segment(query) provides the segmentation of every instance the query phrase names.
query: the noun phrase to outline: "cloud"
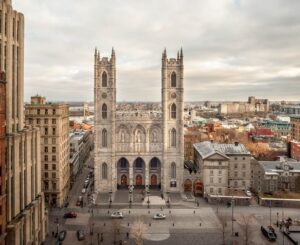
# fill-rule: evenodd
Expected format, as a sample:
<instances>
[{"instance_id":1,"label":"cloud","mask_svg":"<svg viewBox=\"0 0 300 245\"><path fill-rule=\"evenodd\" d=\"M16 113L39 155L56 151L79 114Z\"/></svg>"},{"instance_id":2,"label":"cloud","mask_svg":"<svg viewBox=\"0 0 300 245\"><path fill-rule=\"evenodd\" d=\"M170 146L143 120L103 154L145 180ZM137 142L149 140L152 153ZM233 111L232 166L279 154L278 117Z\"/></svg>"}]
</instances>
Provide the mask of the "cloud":
<instances>
[{"instance_id":1,"label":"cloud","mask_svg":"<svg viewBox=\"0 0 300 245\"><path fill-rule=\"evenodd\" d=\"M162 49L167 46L168 56L175 57L178 49L182 46L184 50L185 66L185 101L204 100L245 100L251 94L275 100L300 100L295 92L299 90L300 43L300 0L290 0L288 4L285 0L202 0L176 0L172 1L162 0L147 1L129 0L116 0L112 1L96 0L85 1L77 0L43 1L37 0L13 0L13 8L25 14L26 31L25 70L25 99L36 93L44 94L49 100L93 100L93 55L95 45L99 48L102 56L110 56L111 46L115 46L117 57L117 100L136 100L157 101L161 99L160 90L161 82L160 71Z\"/></svg>"}]
</instances>

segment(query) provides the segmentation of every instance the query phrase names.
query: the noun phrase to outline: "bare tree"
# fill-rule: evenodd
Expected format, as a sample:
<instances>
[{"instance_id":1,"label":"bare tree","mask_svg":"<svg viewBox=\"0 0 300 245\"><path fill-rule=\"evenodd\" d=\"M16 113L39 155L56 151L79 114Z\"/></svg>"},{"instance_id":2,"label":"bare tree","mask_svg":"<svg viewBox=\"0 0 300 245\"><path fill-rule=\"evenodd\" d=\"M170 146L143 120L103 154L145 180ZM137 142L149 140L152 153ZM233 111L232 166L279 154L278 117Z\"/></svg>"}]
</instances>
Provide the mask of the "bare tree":
<instances>
[{"instance_id":1,"label":"bare tree","mask_svg":"<svg viewBox=\"0 0 300 245\"><path fill-rule=\"evenodd\" d=\"M220 232L221 230L222 236L222 244L225 245L226 236L228 223L228 216L227 216L223 213L218 212L217 216L219 220L219 225L218 225Z\"/></svg>"},{"instance_id":2,"label":"bare tree","mask_svg":"<svg viewBox=\"0 0 300 245\"><path fill-rule=\"evenodd\" d=\"M145 235L147 231L147 227L145 223L140 219L136 221L135 221L132 226L131 231L131 236L135 239L136 245L143 245L143 240Z\"/></svg>"},{"instance_id":3,"label":"bare tree","mask_svg":"<svg viewBox=\"0 0 300 245\"><path fill-rule=\"evenodd\" d=\"M251 237L252 230L253 231L251 226L251 222L253 218L252 215L246 215L242 214L240 218L240 224L241 230L243 234L243 236L244 244L246 245L250 244L249 242L249 238Z\"/></svg>"}]
</instances>

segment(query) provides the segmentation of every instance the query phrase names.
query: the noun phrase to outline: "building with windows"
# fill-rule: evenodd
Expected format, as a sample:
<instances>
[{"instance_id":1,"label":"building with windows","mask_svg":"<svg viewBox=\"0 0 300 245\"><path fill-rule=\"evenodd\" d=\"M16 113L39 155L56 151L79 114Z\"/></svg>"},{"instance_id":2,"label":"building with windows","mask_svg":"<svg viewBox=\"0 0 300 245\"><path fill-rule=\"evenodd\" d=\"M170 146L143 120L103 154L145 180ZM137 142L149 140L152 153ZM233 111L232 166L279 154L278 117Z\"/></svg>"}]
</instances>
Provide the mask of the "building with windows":
<instances>
[{"instance_id":1,"label":"building with windows","mask_svg":"<svg viewBox=\"0 0 300 245\"><path fill-rule=\"evenodd\" d=\"M300 116L292 116L291 119L291 136L292 140L294 140L300 142Z\"/></svg>"},{"instance_id":2,"label":"building with windows","mask_svg":"<svg viewBox=\"0 0 300 245\"><path fill-rule=\"evenodd\" d=\"M234 144L220 144L209 141L194 144L195 152L195 161L199 174L199 178L198 182L200 181L203 188L203 195L214 195L218 194L227 196L230 190L246 190L250 188L251 160L251 155L245 147L244 145L237 142ZM187 179L184 184L186 189L188 189L188 185L192 185Z\"/></svg>"},{"instance_id":3,"label":"building with windows","mask_svg":"<svg viewBox=\"0 0 300 245\"><path fill-rule=\"evenodd\" d=\"M106 57L101 58L99 53L96 49L95 54L95 108L95 190L99 192L114 192L119 188L126 188L132 186L143 188L153 188L160 189L164 192L178 192L182 191L184 160L184 147L183 122L184 104L183 100L184 86L184 79L183 52L178 52L177 58L172 58L168 59L166 49L162 55L162 100L161 109L157 110L153 108L149 110L142 110L136 108L132 110L116 110L116 56L113 49L110 59Z\"/></svg>"},{"instance_id":4,"label":"building with windows","mask_svg":"<svg viewBox=\"0 0 300 245\"><path fill-rule=\"evenodd\" d=\"M62 205L66 199L69 189L70 176L69 153L69 120L68 105L62 104L46 103L45 98L37 95L31 98L31 103L25 106L26 124L31 125L35 127L39 127L41 132L41 149L42 175L42 188L44 192L46 204L53 206L62 206Z\"/></svg>"},{"instance_id":5,"label":"building with windows","mask_svg":"<svg viewBox=\"0 0 300 245\"><path fill-rule=\"evenodd\" d=\"M24 126L24 101L23 97L24 89L24 16L13 9L11 0L0 0L0 70L5 72L6 79L5 90L6 90L5 103L5 128L1 125L2 136L5 129L5 153L1 152L1 156L5 155L5 170L1 167L1 191L6 190L1 195L1 201L5 200L5 205L0 208L2 211L6 206L6 211L0 214L1 220L5 219L6 223L6 234L1 226L0 229L1 233L0 238L1 244L7 244L11 245L28 244L41 244L45 238L47 230L47 216L44 203L44 196L41 190L40 133L39 129L27 126Z\"/></svg>"},{"instance_id":6,"label":"building with windows","mask_svg":"<svg viewBox=\"0 0 300 245\"><path fill-rule=\"evenodd\" d=\"M253 160L252 165L251 181L251 185L254 191L265 193L271 193L277 191L299 191L300 187L300 162L293 159L290 159L286 157L280 157L275 161L259 161Z\"/></svg>"},{"instance_id":7,"label":"building with windows","mask_svg":"<svg viewBox=\"0 0 300 245\"><path fill-rule=\"evenodd\" d=\"M5 143L6 137L6 86L6 82L5 73L1 71L0 76L0 214L1 212L0 221L0 245L4 244L5 240L6 232L6 205L5 184L6 180L5 176L6 162L5 155L6 157L5 149L6 141Z\"/></svg>"},{"instance_id":8,"label":"building with windows","mask_svg":"<svg viewBox=\"0 0 300 245\"><path fill-rule=\"evenodd\" d=\"M275 136L278 137L286 136L290 135L290 123L286 121L280 121L264 120L262 123L263 128L271 129Z\"/></svg>"}]
</instances>

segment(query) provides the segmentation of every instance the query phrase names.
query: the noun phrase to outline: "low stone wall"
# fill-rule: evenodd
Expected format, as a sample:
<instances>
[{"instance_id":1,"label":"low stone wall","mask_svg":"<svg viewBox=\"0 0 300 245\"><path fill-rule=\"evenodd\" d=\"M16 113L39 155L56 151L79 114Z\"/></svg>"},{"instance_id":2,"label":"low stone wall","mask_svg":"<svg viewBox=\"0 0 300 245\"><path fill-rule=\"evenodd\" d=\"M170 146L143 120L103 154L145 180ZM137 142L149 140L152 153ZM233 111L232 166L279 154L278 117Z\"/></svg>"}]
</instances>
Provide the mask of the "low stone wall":
<instances>
[{"instance_id":1,"label":"low stone wall","mask_svg":"<svg viewBox=\"0 0 300 245\"><path fill-rule=\"evenodd\" d=\"M231 196L221 196L211 195L207 197L208 204L209 203L215 205L219 204L222 205L227 205L229 202L230 204L233 198L234 200L234 204L237 206L249 206L251 198L249 197Z\"/></svg>"},{"instance_id":2,"label":"low stone wall","mask_svg":"<svg viewBox=\"0 0 300 245\"><path fill-rule=\"evenodd\" d=\"M259 201L259 205L264 206L270 206L270 202L272 207L287 207L296 208L300 208L300 199L288 199L270 198L261 198L260 196Z\"/></svg>"}]
</instances>

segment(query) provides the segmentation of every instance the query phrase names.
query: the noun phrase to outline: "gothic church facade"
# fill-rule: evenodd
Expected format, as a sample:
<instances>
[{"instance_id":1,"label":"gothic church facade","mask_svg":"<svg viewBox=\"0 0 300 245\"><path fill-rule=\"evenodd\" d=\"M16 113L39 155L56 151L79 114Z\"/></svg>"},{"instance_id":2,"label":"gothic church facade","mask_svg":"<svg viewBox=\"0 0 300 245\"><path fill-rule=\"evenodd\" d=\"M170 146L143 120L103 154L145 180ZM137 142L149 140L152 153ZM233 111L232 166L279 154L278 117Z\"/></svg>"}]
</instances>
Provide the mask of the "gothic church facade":
<instances>
[{"instance_id":1,"label":"gothic church facade","mask_svg":"<svg viewBox=\"0 0 300 245\"><path fill-rule=\"evenodd\" d=\"M117 110L116 97L116 55L113 49L110 58L106 57L100 57L100 52L96 49L94 60L94 92L95 114L95 190L99 193L115 192L118 189L132 187L144 189L160 189L164 192L183 192L184 151L183 119L184 107L184 73L183 54L182 50L177 54L177 58L172 58L168 59L166 49L162 55L162 87L161 94L162 102L160 110Z\"/></svg>"}]
</instances>

